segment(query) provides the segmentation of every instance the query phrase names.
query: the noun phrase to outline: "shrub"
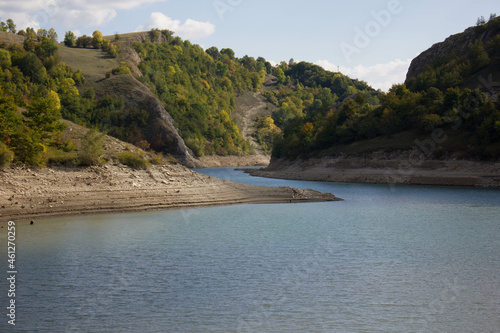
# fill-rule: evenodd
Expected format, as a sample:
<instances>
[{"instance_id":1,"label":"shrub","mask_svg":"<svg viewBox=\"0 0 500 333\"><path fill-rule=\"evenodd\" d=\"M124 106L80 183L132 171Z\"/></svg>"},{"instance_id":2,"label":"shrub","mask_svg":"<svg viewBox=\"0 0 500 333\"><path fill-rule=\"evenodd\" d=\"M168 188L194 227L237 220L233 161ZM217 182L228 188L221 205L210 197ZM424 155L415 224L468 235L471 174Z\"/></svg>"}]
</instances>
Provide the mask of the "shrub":
<instances>
[{"instance_id":1,"label":"shrub","mask_svg":"<svg viewBox=\"0 0 500 333\"><path fill-rule=\"evenodd\" d=\"M104 147L103 149L104 141L104 134L101 133L94 129L87 131L80 145L80 149L78 153L79 165L86 166L97 165L102 162L102 157L104 153Z\"/></svg>"},{"instance_id":2,"label":"shrub","mask_svg":"<svg viewBox=\"0 0 500 333\"><path fill-rule=\"evenodd\" d=\"M118 155L118 158L120 162L121 163L135 169L146 169L149 165L149 163L145 160L143 156L139 155L139 154L128 151L126 151Z\"/></svg>"},{"instance_id":3,"label":"shrub","mask_svg":"<svg viewBox=\"0 0 500 333\"><path fill-rule=\"evenodd\" d=\"M70 140L71 141L64 142L62 148L64 152L72 152L72 151L76 150L76 146L74 142Z\"/></svg>"},{"instance_id":4,"label":"shrub","mask_svg":"<svg viewBox=\"0 0 500 333\"><path fill-rule=\"evenodd\" d=\"M112 74L114 75L131 74L131 71L127 64L125 62L121 62L119 67L112 69Z\"/></svg>"},{"instance_id":5,"label":"shrub","mask_svg":"<svg viewBox=\"0 0 500 333\"><path fill-rule=\"evenodd\" d=\"M1 142L0 143L0 168L8 167L13 160L14 156L14 153L10 150L9 150L7 146Z\"/></svg>"},{"instance_id":6,"label":"shrub","mask_svg":"<svg viewBox=\"0 0 500 333\"><path fill-rule=\"evenodd\" d=\"M48 156L48 164L51 165L57 165L71 167L78 165L78 160L76 152L73 151L69 152L63 149L58 149L54 147L49 147Z\"/></svg>"}]
</instances>

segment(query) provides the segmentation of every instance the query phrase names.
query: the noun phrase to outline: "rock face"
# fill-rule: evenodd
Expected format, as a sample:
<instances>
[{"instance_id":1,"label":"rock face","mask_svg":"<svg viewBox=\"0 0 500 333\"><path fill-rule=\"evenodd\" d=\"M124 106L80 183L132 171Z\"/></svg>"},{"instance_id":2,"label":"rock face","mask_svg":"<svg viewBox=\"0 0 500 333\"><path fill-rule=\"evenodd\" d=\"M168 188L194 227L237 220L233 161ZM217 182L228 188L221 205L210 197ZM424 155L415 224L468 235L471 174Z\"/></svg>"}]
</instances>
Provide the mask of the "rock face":
<instances>
[{"instance_id":1,"label":"rock face","mask_svg":"<svg viewBox=\"0 0 500 333\"><path fill-rule=\"evenodd\" d=\"M409 80L416 77L424 72L427 65L433 67L437 64L446 61L447 56L454 54L464 58L468 56L470 45L478 40L482 41L485 46L500 34L500 18L496 18L484 26L475 27L471 27L460 33L452 35L443 41L435 44L427 50L423 52L412 61L407 74L405 83L408 84ZM491 63L476 73L471 74L470 77L464 77L463 80L462 88L480 89L491 96L497 94L500 89L499 50L494 50L494 56L492 57L490 52Z\"/></svg>"},{"instance_id":2,"label":"rock face","mask_svg":"<svg viewBox=\"0 0 500 333\"><path fill-rule=\"evenodd\" d=\"M150 115L147 127L143 132L144 137L155 151L169 153L187 167L196 167L200 166L199 162L195 159L174 125L174 120L164 107L160 100L145 86L132 75L117 75L97 83L98 87L102 85L102 89L96 89L97 95L100 90L108 92L111 91L122 98L127 108L128 109L137 108L147 110Z\"/></svg>"}]
</instances>

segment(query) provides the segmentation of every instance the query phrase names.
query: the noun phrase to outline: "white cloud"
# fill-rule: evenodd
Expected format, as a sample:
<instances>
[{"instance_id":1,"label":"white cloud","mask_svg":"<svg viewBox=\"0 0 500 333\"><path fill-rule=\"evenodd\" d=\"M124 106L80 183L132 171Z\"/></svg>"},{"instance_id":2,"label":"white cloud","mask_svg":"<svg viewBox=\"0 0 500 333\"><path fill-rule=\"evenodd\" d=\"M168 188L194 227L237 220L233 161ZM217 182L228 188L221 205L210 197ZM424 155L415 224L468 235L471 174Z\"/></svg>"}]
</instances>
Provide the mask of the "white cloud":
<instances>
[{"instance_id":1,"label":"white cloud","mask_svg":"<svg viewBox=\"0 0 500 333\"><path fill-rule=\"evenodd\" d=\"M273 67L277 66L279 63L275 61L271 60L267 60Z\"/></svg>"},{"instance_id":2,"label":"white cloud","mask_svg":"<svg viewBox=\"0 0 500 333\"><path fill-rule=\"evenodd\" d=\"M163 13L157 12L153 12L150 17L149 21L144 25L139 26L135 31L143 31L155 28L162 29L168 29L172 31L177 35L185 39L192 39L204 37L211 35L215 32L215 25L209 22L203 22L187 19L183 24L181 21L172 19Z\"/></svg>"},{"instance_id":3,"label":"white cloud","mask_svg":"<svg viewBox=\"0 0 500 333\"><path fill-rule=\"evenodd\" d=\"M412 59L403 60L397 59L387 63L368 66L359 65L353 68L347 67L340 67L340 71L344 74L350 77L365 81L375 89L380 89L383 91L388 91L393 84L402 83L405 81L406 75ZM337 71L337 66L326 60L318 60L316 64L330 71Z\"/></svg>"},{"instance_id":4,"label":"white cloud","mask_svg":"<svg viewBox=\"0 0 500 333\"><path fill-rule=\"evenodd\" d=\"M38 20L25 14L26 13L14 12L8 12L1 10L0 11L0 20L5 22L8 18L12 19L16 25L16 30L22 30L27 28L25 27L33 27L35 30L41 27Z\"/></svg>"},{"instance_id":5,"label":"white cloud","mask_svg":"<svg viewBox=\"0 0 500 333\"><path fill-rule=\"evenodd\" d=\"M147 3L162 2L166 0L111 0L107 1L97 0L26 0L20 1L4 0L0 0L0 16L3 19L12 18L16 24L19 30L27 27L42 28L48 28L56 24L62 24L69 28L73 28L77 26L99 26L114 19L117 15L117 10L130 10Z\"/></svg>"}]
</instances>

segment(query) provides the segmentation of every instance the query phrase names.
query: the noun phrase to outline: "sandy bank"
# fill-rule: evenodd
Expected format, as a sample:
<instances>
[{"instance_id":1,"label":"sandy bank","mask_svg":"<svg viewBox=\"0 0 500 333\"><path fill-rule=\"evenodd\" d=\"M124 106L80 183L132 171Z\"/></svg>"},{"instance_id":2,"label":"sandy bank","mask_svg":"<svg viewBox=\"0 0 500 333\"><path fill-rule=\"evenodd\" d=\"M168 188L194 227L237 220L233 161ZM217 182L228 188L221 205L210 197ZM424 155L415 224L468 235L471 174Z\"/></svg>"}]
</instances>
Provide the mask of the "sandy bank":
<instances>
[{"instance_id":1,"label":"sandy bank","mask_svg":"<svg viewBox=\"0 0 500 333\"><path fill-rule=\"evenodd\" d=\"M134 170L127 167L112 165L106 165L97 167L81 168L14 169L0 170L0 222L25 220L41 217L112 212L122 212L210 206L249 203L275 203L317 201L339 201L335 196L310 190L300 190L289 188L273 188L244 185L199 174L179 165L154 166L146 170Z\"/></svg>"},{"instance_id":2,"label":"sandy bank","mask_svg":"<svg viewBox=\"0 0 500 333\"><path fill-rule=\"evenodd\" d=\"M417 164L412 162L406 155L402 154L398 156L393 156L389 159L381 159L374 156L360 157L350 157L344 156L290 161L282 159L273 160L268 168L261 170L253 170L248 172L256 176L285 179L316 181L402 184L426 185L465 186L492 187L500 187L500 163L457 160L442 161L438 160L430 160L422 161Z\"/></svg>"},{"instance_id":3,"label":"sandy bank","mask_svg":"<svg viewBox=\"0 0 500 333\"><path fill-rule=\"evenodd\" d=\"M265 166L269 165L270 161L270 156L262 155L251 155L247 156L206 156L202 157L197 160L200 164L200 168L208 168L231 167L257 166Z\"/></svg>"}]
</instances>

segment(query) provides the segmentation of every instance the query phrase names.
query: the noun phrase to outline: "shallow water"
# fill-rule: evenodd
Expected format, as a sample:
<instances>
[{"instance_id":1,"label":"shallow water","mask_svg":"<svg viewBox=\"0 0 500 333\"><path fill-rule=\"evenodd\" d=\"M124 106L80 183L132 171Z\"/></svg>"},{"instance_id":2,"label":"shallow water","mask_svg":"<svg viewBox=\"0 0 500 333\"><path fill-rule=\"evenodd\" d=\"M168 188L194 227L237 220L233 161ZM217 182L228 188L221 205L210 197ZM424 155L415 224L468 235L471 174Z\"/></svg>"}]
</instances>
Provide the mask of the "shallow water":
<instances>
[{"instance_id":1,"label":"shallow water","mask_svg":"<svg viewBox=\"0 0 500 333\"><path fill-rule=\"evenodd\" d=\"M234 169L206 169L204 173L250 184L312 188L344 198L343 202L266 205L244 205L134 214L101 215L53 219L29 224L17 223L16 331L69 332L416 332L497 332L500 326L500 191L485 189L348 184L278 180L251 177ZM6 227L0 230L4 275L7 271ZM7 310L3 310L0 332L7 328ZM2 309L7 303L6 292L2 292ZM9 289L3 278L1 290Z\"/></svg>"}]
</instances>

